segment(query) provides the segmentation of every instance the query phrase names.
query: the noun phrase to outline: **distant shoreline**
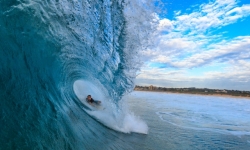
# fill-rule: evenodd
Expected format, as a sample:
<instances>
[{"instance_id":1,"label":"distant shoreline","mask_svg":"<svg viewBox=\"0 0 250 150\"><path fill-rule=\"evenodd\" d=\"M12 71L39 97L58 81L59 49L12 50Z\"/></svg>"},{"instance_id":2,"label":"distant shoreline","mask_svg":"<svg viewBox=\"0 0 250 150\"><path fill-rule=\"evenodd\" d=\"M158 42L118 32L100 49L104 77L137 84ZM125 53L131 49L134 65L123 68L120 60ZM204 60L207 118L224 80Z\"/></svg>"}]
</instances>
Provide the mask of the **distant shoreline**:
<instances>
[{"instance_id":1,"label":"distant shoreline","mask_svg":"<svg viewBox=\"0 0 250 150\"><path fill-rule=\"evenodd\" d=\"M210 89L204 88L205 89L193 88L167 88L152 86L136 86L134 90L135 91L152 92L168 93L179 94L197 95L206 96L224 97L237 98L243 98L250 99L250 92L248 91L227 90Z\"/></svg>"},{"instance_id":2,"label":"distant shoreline","mask_svg":"<svg viewBox=\"0 0 250 150\"><path fill-rule=\"evenodd\" d=\"M229 95L217 94L206 94L208 95L204 94L192 93L180 93L176 92L162 91L151 91L139 90L135 90L133 91L145 92L149 92L162 93L175 94L190 95L197 95L202 96L221 97L235 98L244 99L250 99L250 97L238 96Z\"/></svg>"}]
</instances>

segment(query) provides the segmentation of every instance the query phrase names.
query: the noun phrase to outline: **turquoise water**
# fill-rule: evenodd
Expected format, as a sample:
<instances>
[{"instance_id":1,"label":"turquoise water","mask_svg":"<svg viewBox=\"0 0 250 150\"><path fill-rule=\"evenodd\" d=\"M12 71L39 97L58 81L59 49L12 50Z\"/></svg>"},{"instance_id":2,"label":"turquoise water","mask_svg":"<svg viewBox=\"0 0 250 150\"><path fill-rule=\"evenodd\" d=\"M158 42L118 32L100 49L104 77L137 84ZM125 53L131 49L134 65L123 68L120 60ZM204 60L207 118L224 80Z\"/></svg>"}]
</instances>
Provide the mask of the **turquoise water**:
<instances>
[{"instance_id":1,"label":"turquoise water","mask_svg":"<svg viewBox=\"0 0 250 150\"><path fill-rule=\"evenodd\" d=\"M0 7L0 150L25 149L35 149L42 150L47 149L60 150L65 149L69 150L98 149L176 149L249 149L249 101L242 100L196 97L181 95L170 95L136 92L127 97L123 96L133 90L136 73L141 65L139 58L141 50L146 49L152 36L150 31L154 30L154 14L148 1L134 0L95 0L91 1L73 0L0 0ZM94 99L103 101L99 109L92 109L86 104L85 99L88 94L92 95Z\"/></svg>"},{"instance_id":2,"label":"turquoise water","mask_svg":"<svg viewBox=\"0 0 250 150\"><path fill-rule=\"evenodd\" d=\"M168 94L164 93L144 92L133 92L127 100L129 106L132 111L147 123L149 130L148 134L142 142L145 149L246 149L246 150L250 148L250 103L249 99L226 98L220 97L207 96Z\"/></svg>"},{"instance_id":3,"label":"turquoise water","mask_svg":"<svg viewBox=\"0 0 250 150\"><path fill-rule=\"evenodd\" d=\"M126 112L118 105L122 97L133 89L136 72L140 66L138 52L147 46L150 30L153 30L151 22L153 15L150 9L142 1L118 0L87 0L0 0L0 146L0 150L17 149L73 149L130 149L131 145L126 143L121 137L133 132L147 134L147 125ZM96 99L101 100L105 109L102 113L89 110L84 100L89 93ZM128 120L141 124L144 128L136 128Z\"/></svg>"}]
</instances>

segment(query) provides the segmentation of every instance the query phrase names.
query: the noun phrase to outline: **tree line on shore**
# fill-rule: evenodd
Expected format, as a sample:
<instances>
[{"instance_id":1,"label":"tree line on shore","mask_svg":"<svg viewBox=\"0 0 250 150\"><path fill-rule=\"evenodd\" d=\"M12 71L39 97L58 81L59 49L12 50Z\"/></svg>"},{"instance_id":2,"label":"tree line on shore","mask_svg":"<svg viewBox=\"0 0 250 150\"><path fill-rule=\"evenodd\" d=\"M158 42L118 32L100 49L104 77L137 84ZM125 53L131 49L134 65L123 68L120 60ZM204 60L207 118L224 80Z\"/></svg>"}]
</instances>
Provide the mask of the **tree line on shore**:
<instances>
[{"instance_id":1,"label":"tree line on shore","mask_svg":"<svg viewBox=\"0 0 250 150\"><path fill-rule=\"evenodd\" d=\"M186 88L173 88L159 87L151 85L149 86L142 86L136 85L134 89L134 90L139 91L149 91L166 92L180 93L195 94L212 95L216 94L225 95L235 96L250 97L250 91L245 91L233 90L221 89L217 89L199 88L192 87Z\"/></svg>"}]
</instances>

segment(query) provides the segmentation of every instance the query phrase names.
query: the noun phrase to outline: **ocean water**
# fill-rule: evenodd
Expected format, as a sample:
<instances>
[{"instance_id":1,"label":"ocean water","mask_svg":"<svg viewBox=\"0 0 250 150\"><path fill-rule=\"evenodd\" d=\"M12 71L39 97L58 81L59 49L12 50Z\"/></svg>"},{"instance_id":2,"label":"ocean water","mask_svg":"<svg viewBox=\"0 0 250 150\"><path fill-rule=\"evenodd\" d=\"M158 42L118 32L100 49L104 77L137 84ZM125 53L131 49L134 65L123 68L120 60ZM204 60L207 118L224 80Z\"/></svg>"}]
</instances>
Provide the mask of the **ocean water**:
<instances>
[{"instance_id":1,"label":"ocean water","mask_svg":"<svg viewBox=\"0 0 250 150\"><path fill-rule=\"evenodd\" d=\"M139 57L142 50L150 46L150 39L153 39L156 20L152 1L132 0L29 0L0 0L0 150L24 150L28 149L41 150L49 149L58 150L90 150L144 149L148 150L161 149L249 149L249 101L229 99L192 97L181 95L168 95L138 92L134 92L128 96L125 96L133 90L136 73L141 65ZM89 107L84 98L90 93L94 99L102 101L102 105L98 108Z\"/></svg>"},{"instance_id":2,"label":"ocean water","mask_svg":"<svg viewBox=\"0 0 250 150\"><path fill-rule=\"evenodd\" d=\"M35 0L0 0L0 146L0 150L19 149L47 149L60 150L65 149L69 150L96 149L131 149L131 144L121 137L129 139L129 133L147 134L148 128L144 122L123 109L120 103L123 95L133 90L135 76L141 64L138 58L141 50L147 47L149 38L154 25L154 18L149 1L132 0ZM95 98L102 101L102 112L92 111L84 101L89 93ZM140 124L142 128L139 128L133 124Z\"/></svg>"},{"instance_id":3,"label":"ocean water","mask_svg":"<svg viewBox=\"0 0 250 150\"><path fill-rule=\"evenodd\" d=\"M149 128L148 134L142 142L143 149L244 149L246 150L250 148L250 100L242 98L214 97L216 96L205 96L182 94L159 93L155 92L138 92L138 91L130 94L126 100L131 111L145 121Z\"/></svg>"}]
</instances>

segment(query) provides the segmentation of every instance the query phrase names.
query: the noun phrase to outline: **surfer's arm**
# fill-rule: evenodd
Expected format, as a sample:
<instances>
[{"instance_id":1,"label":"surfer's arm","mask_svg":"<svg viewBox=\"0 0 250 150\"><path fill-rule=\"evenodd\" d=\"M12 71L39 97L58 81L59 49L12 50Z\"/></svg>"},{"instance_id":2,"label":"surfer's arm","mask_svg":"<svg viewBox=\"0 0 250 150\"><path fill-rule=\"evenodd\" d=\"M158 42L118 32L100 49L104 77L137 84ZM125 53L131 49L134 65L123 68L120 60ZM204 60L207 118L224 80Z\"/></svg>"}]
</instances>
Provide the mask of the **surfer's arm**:
<instances>
[{"instance_id":1,"label":"surfer's arm","mask_svg":"<svg viewBox=\"0 0 250 150\"><path fill-rule=\"evenodd\" d=\"M100 104L102 102L100 101L95 101L95 103Z\"/></svg>"},{"instance_id":2,"label":"surfer's arm","mask_svg":"<svg viewBox=\"0 0 250 150\"><path fill-rule=\"evenodd\" d=\"M93 98L93 102L97 104L100 104L101 102L102 101L94 100Z\"/></svg>"}]
</instances>

